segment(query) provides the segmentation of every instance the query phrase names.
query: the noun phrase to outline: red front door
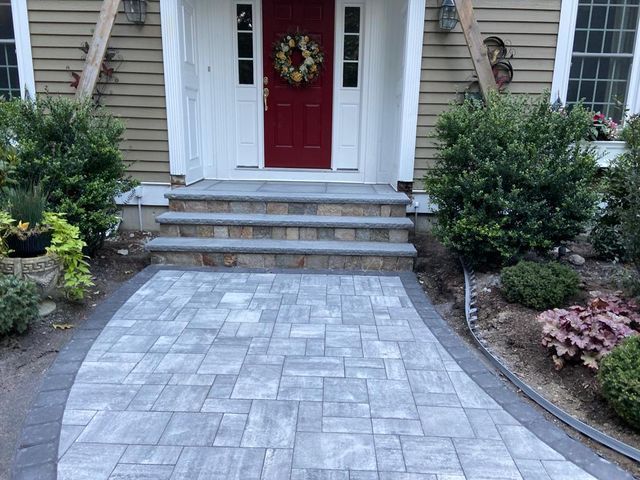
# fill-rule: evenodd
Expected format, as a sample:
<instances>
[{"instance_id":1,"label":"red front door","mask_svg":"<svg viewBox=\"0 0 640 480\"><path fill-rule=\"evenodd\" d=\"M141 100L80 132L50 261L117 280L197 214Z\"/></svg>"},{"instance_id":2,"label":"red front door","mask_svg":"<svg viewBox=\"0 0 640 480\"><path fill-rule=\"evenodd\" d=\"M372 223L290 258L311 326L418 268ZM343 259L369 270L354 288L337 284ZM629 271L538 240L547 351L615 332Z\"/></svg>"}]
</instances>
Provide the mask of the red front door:
<instances>
[{"instance_id":1,"label":"red front door","mask_svg":"<svg viewBox=\"0 0 640 480\"><path fill-rule=\"evenodd\" d=\"M265 87L269 89L265 114L265 167L329 169L331 165L334 21L335 0L263 0L264 58ZM289 85L274 68L274 43L286 35L298 32L307 34L319 44L324 54L323 68L319 77L310 85L299 87ZM297 50L292 57L294 66L299 64L303 58Z\"/></svg>"}]
</instances>

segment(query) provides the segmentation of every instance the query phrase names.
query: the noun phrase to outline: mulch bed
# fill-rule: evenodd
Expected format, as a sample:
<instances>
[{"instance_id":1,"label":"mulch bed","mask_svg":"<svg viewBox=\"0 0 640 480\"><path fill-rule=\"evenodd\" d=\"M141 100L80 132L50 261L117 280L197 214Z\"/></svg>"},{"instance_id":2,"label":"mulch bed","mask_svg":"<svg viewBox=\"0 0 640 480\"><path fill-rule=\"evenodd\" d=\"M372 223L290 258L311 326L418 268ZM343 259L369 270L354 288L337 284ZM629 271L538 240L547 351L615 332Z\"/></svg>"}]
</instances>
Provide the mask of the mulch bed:
<instances>
[{"instance_id":1,"label":"mulch bed","mask_svg":"<svg viewBox=\"0 0 640 480\"><path fill-rule=\"evenodd\" d=\"M640 434L623 424L600 395L594 373L580 365L568 365L560 371L556 371L550 353L540 343L542 329L536 318L540 312L518 305L508 303L501 294L499 284L499 274L478 273L478 329L488 347L517 375L549 400L575 417L607 434L636 448L640 448ZM417 236L414 241L419 252L418 275L420 281L442 315L459 334L470 340L464 315L464 279L458 259L448 251L429 234ZM612 293L619 289L615 279L619 277L621 267L610 262L596 260L589 244L577 242L569 246L573 253L578 253L586 259L586 263L580 267L572 266L579 274L582 280L581 293L569 303L584 305L590 291ZM591 441L583 439L592 448L640 478L640 465ZM574 432L569 432L574 436L581 436Z\"/></svg>"},{"instance_id":2,"label":"mulch bed","mask_svg":"<svg viewBox=\"0 0 640 480\"><path fill-rule=\"evenodd\" d=\"M25 414L31 403L43 374L55 358L58 351L73 336L75 327L83 323L100 300L114 291L123 283L148 265L148 258L143 249L143 242L150 236L147 234L126 234L107 240L103 248L90 261L94 284L82 303L72 303L61 300L57 300L57 310L52 314L33 323L24 335L13 335L0 339L0 421L0 480L8 479L17 440ZM53 324L70 326L66 329L54 329ZM123 250L127 250L127 255L122 255Z\"/></svg>"}]
</instances>

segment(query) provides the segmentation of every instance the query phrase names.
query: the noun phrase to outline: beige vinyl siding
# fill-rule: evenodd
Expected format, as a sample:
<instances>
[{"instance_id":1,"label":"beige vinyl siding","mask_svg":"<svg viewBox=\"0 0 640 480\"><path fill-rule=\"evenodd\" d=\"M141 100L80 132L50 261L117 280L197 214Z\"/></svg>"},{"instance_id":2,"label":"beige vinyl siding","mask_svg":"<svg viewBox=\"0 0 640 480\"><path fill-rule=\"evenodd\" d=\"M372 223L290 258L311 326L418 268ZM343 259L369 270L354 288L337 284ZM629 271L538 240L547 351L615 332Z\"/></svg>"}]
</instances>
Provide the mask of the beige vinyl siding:
<instances>
[{"instance_id":1,"label":"beige vinyl siding","mask_svg":"<svg viewBox=\"0 0 640 480\"><path fill-rule=\"evenodd\" d=\"M561 0L474 0L475 13L483 36L500 36L515 55L511 62L514 69L514 82L508 87L511 92L538 94L551 87L560 14ZM433 165L435 154L435 144L431 136L437 117L451 102L460 98L473 80L474 70L460 25L453 31L448 33L440 30L438 24L439 2L429 1L426 12L416 153L414 176L416 189L422 189L422 178L429 167Z\"/></svg>"},{"instance_id":2,"label":"beige vinyl siding","mask_svg":"<svg viewBox=\"0 0 640 480\"><path fill-rule=\"evenodd\" d=\"M116 49L123 60L115 73L116 83L111 83L106 89L107 94L102 99L102 103L126 122L127 128L122 146L132 175L142 181L151 182L169 182L169 164L159 5L159 0L149 0L148 13L144 27L129 23L121 8L108 45ZM102 2L101 0L28 0L29 18L37 94L53 94L72 95L76 92L71 86L71 72L81 73L83 66L82 53L79 48L85 41L90 43Z\"/></svg>"}]
</instances>

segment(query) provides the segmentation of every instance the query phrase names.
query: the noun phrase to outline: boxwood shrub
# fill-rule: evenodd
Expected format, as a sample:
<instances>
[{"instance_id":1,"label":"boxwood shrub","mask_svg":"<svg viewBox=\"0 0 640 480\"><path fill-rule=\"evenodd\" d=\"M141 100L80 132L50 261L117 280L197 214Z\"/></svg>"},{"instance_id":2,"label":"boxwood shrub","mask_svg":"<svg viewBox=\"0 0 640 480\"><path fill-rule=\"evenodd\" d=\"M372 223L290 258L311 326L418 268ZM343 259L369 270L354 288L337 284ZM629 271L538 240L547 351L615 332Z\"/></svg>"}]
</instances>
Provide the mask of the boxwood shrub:
<instances>
[{"instance_id":1,"label":"boxwood shrub","mask_svg":"<svg viewBox=\"0 0 640 480\"><path fill-rule=\"evenodd\" d=\"M578 292L580 280L578 275L569 267L556 262L542 263L527 261L520 261L517 265L504 268L501 274L502 290L507 300L513 303L518 303L537 310L543 310L561 306L570 297Z\"/></svg>"},{"instance_id":2,"label":"boxwood shrub","mask_svg":"<svg viewBox=\"0 0 640 480\"><path fill-rule=\"evenodd\" d=\"M90 254L101 246L106 232L117 224L119 208L115 202L115 197L135 186L135 182L128 178L120 145L125 129L124 123L101 107L97 107L89 101L78 101L70 98L40 96L36 101L28 100L0 101L0 152L10 147L15 150L16 157L13 178L24 186L39 184L48 194L51 210L65 215L68 221L79 228Z\"/></svg>"},{"instance_id":3,"label":"boxwood shrub","mask_svg":"<svg viewBox=\"0 0 640 480\"><path fill-rule=\"evenodd\" d=\"M601 361L598 377L602 393L617 414L634 429L640 431L640 336L636 335L626 340Z\"/></svg>"},{"instance_id":4,"label":"boxwood shrub","mask_svg":"<svg viewBox=\"0 0 640 480\"><path fill-rule=\"evenodd\" d=\"M31 321L37 318L39 297L36 285L32 282L19 279L14 276L10 276L0 275L0 336L13 332L22 333L26 331Z\"/></svg>"},{"instance_id":5,"label":"boxwood shrub","mask_svg":"<svg viewBox=\"0 0 640 480\"><path fill-rule=\"evenodd\" d=\"M598 196L594 184L597 168L596 156L583 143L592 126L591 116L579 104L568 110L555 110L550 106L548 94L533 97L507 94L492 94L486 103L469 98L462 104L453 106L439 117L436 126L438 148L436 165L425 175L425 189L437 206L435 234L448 247L465 256L478 267L491 267L509 265L529 250L544 252L584 231L587 223L593 218Z\"/></svg>"}]
</instances>

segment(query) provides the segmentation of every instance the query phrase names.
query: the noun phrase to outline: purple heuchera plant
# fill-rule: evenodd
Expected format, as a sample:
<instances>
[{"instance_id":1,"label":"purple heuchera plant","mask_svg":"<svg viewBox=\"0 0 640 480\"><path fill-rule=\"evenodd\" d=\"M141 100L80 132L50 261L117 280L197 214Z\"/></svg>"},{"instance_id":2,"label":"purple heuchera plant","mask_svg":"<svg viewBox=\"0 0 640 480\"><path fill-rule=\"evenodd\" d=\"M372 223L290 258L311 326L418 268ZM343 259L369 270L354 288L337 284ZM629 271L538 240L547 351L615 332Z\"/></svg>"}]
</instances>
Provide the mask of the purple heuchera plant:
<instances>
[{"instance_id":1,"label":"purple heuchera plant","mask_svg":"<svg viewBox=\"0 0 640 480\"><path fill-rule=\"evenodd\" d=\"M553 359L557 369L561 369L565 363L579 359L588 367L594 370L598 370L598 362L627 337L640 334L640 314L638 306L635 302L621 298L619 294L613 295L603 295L598 292L592 292L592 297L586 307L574 306L567 309L555 309L546 311L540 314L538 319L543 325L542 345L553 351Z\"/></svg>"}]
</instances>

